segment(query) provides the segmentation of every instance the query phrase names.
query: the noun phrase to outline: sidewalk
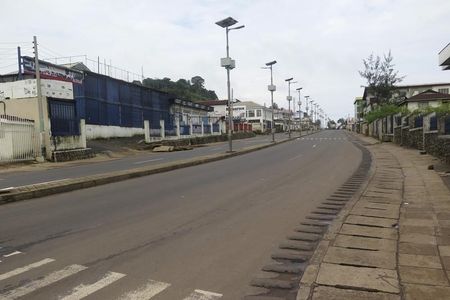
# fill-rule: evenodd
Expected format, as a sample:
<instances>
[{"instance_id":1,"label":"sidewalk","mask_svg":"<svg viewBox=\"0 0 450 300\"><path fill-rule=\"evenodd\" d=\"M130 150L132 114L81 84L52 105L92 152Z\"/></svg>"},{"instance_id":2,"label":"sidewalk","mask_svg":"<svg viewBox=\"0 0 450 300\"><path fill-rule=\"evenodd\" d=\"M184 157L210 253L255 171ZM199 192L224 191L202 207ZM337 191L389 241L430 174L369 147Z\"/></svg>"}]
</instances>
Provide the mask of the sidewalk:
<instances>
[{"instance_id":1,"label":"sidewalk","mask_svg":"<svg viewBox=\"0 0 450 300\"><path fill-rule=\"evenodd\" d=\"M323 240L319 244L301 280L297 300L315 299L383 299L387 300L412 299L450 299L450 191L436 172L427 168L435 162L432 156L419 154L417 150L409 150L388 143L378 144L374 139L358 136L368 144L373 157L373 173L361 197L350 202L329 229Z\"/></svg>"}]
</instances>

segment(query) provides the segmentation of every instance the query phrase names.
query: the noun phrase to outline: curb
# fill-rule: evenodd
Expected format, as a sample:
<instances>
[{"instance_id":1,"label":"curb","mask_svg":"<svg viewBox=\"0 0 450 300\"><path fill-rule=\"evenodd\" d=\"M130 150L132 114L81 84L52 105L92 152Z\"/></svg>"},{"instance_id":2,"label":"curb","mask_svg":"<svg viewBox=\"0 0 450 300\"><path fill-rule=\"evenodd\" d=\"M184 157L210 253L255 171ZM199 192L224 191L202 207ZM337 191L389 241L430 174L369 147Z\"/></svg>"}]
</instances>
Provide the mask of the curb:
<instances>
[{"instance_id":1,"label":"curb","mask_svg":"<svg viewBox=\"0 0 450 300\"><path fill-rule=\"evenodd\" d=\"M253 152L295 140L298 138L317 133L313 132L308 134L263 145L252 146L235 152L210 155L184 160L179 160L175 162L148 167L135 168L123 171L118 171L87 176L46 183L22 186L14 189L11 193L0 195L0 205L2 205L14 202L47 196L82 189L103 185L107 184L150 175L207 163L221 160Z\"/></svg>"},{"instance_id":2,"label":"curb","mask_svg":"<svg viewBox=\"0 0 450 300\"><path fill-rule=\"evenodd\" d=\"M350 213L355 204L358 202L374 177L377 164L375 157L367 146L372 146L359 143L369 151L372 158L372 162L365 181L361 184L358 190L347 203L329 226L328 229L323 236L322 240L318 243L302 276L299 284L299 288L297 293L296 300L306 300L310 298L319 270L321 264L330 245L332 245L346 218ZM361 141L363 140L359 139L357 140Z\"/></svg>"}]
</instances>

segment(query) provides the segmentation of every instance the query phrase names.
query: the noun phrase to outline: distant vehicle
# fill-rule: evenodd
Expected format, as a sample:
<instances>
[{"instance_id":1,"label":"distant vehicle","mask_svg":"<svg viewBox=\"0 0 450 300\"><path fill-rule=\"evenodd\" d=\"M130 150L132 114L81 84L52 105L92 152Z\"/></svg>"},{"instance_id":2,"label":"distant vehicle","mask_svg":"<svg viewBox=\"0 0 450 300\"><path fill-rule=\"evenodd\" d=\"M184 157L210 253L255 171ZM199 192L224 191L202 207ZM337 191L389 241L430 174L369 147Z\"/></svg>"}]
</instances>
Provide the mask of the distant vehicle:
<instances>
[{"instance_id":1,"label":"distant vehicle","mask_svg":"<svg viewBox=\"0 0 450 300\"><path fill-rule=\"evenodd\" d=\"M334 123L329 123L328 126L329 129L334 129L332 130L336 129L336 124Z\"/></svg>"}]
</instances>

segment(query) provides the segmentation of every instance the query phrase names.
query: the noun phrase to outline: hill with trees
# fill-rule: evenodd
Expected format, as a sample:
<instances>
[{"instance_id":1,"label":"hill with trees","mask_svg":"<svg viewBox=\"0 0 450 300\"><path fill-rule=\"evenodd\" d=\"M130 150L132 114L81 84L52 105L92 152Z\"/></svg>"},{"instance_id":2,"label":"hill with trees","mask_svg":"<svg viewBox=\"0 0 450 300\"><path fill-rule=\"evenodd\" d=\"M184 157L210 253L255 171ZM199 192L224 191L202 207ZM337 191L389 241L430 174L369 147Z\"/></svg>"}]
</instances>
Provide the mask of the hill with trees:
<instances>
[{"instance_id":1,"label":"hill with trees","mask_svg":"<svg viewBox=\"0 0 450 300\"><path fill-rule=\"evenodd\" d=\"M155 79L147 78L143 80L142 85L146 87L152 88L173 94L181 99L188 100L195 102L199 102L207 100L217 100L218 98L214 90L207 90L204 85L205 85L205 80L200 76L195 76L190 79L192 80L181 79L174 81L166 77L162 79Z\"/></svg>"}]
</instances>

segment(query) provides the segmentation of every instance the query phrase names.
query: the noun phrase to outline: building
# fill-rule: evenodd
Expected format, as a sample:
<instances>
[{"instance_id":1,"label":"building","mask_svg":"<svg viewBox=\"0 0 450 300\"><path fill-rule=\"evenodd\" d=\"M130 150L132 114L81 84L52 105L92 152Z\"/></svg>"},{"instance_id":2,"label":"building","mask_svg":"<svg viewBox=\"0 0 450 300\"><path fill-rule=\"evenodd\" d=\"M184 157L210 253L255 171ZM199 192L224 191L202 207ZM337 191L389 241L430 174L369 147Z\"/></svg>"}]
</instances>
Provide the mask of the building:
<instances>
[{"instance_id":1,"label":"building","mask_svg":"<svg viewBox=\"0 0 450 300\"><path fill-rule=\"evenodd\" d=\"M392 94L391 102L398 104L404 102L405 100L424 92L430 90L443 94L450 94L450 83L429 83L427 84L401 85L396 86ZM379 101L374 95L370 87L365 87L362 99L362 110L363 116L375 108L379 105Z\"/></svg>"},{"instance_id":2,"label":"building","mask_svg":"<svg viewBox=\"0 0 450 300\"><path fill-rule=\"evenodd\" d=\"M239 120L245 120L245 122L252 124L253 131L259 131L264 132L269 131L272 127L272 110L264 106L254 102L250 101L241 101L243 102L238 102L233 105L233 117Z\"/></svg>"},{"instance_id":3,"label":"building","mask_svg":"<svg viewBox=\"0 0 450 300\"><path fill-rule=\"evenodd\" d=\"M418 109L422 109L428 107L436 107L441 105L445 103L450 103L450 94L437 92L430 89L414 96L405 99L398 105L406 107L410 111L414 111Z\"/></svg>"},{"instance_id":4,"label":"building","mask_svg":"<svg viewBox=\"0 0 450 300\"><path fill-rule=\"evenodd\" d=\"M439 64L442 68L444 70L450 70L450 43L440 51L438 55L439 55Z\"/></svg>"},{"instance_id":5,"label":"building","mask_svg":"<svg viewBox=\"0 0 450 300\"><path fill-rule=\"evenodd\" d=\"M0 100L5 100L7 113L19 117L34 120L37 128L41 131L42 138L48 159L52 158L52 153L56 151L86 148L86 139L121 137L127 137L135 135L144 135L144 120L148 121L151 130L165 131L161 136L168 137L177 135L176 126L183 125L188 126L189 121L198 123L198 127L206 126L206 133L217 129L219 124L212 125L217 120L208 114L214 110L209 106L179 99L175 95L145 87L136 82L129 82L93 72L81 63L62 66L40 60L40 69L42 92L43 121L40 123L35 74L34 58L23 56L20 71L0 76Z\"/></svg>"}]
</instances>

